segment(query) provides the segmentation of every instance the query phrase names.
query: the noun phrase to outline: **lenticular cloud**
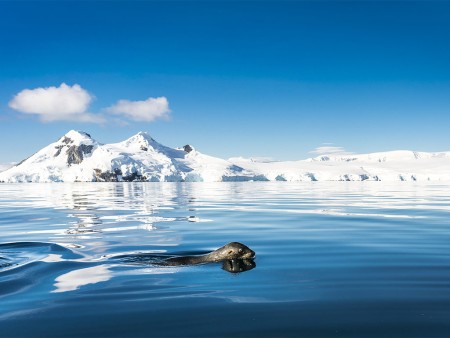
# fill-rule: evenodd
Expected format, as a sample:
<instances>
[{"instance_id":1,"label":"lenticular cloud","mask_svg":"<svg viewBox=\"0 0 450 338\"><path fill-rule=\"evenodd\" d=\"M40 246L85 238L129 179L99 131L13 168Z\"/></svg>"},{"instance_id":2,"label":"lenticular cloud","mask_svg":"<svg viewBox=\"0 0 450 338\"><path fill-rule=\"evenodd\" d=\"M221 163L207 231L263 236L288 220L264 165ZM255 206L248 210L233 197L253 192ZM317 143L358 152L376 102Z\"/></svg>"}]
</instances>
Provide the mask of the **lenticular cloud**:
<instances>
[{"instance_id":1,"label":"lenticular cloud","mask_svg":"<svg viewBox=\"0 0 450 338\"><path fill-rule=\"evenodd\" d=\"M326 146L320 146L309 152L310 153L318 155L349 155L353 153L346 151L343 147L339 147L328 145Z\"/></svg>"},{"instance_id":2,"label":"lenticular cloud","mask_svg":"<svg viewBox=\"0 0 450 338\"><path fill-rule=\"evenodd\" d=\"M146 100L142 101L138 101L120 100L114 105L106 109L110 113L116 114L123 115L136 121L144 121L149 122L154 120L158 118L167 118L170 111L168 101L166 97L162 97L154 98L150 97Z\"/></svg>"},{"instance_id":3,"label":"lenticular cloud","mask_svg":"<svg viewBox=\"0 0 450 338\"><path fill-rule=\"evenodd\" d=\"M100 122L100 117L87 113L87 109L93 98L87 91L77 84L70 86L63 83L58 87L51 86L43 88L27 89L20 91L9 103L9 107L22 113L38 115L42 121L56 121L60 120L90 122Z\"/></svg>"}]
</instances>

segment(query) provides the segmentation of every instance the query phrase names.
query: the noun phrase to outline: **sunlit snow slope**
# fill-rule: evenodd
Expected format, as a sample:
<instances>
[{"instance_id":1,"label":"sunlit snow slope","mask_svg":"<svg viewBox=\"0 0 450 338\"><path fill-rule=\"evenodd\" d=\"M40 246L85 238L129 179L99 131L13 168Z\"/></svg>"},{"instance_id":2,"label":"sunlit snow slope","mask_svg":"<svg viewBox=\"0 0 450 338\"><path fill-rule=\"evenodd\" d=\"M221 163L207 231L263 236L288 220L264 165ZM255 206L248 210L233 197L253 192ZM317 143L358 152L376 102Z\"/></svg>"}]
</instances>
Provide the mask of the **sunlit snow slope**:
<instances>
[{"instance_id":1,"label":"sunlit snow slope","mask_svg":"<svg viewBox=\"0 0 450 338\"><path fill-rule=\"evenodd\" d=\"M197 151L191 146L187 145L179 149L167 147L153 140L148 134L141 132L122 142L111 144L101 144L96 141L87 133L71 130L56 142L49 145L27 159L0 174L0 181L7 182L65 182L88 181L133 181L137 180L148 181L211 181L234 180L251 180L255 178L252 172L247 171L225 160L205 155Z\"/></svg>"},{"instance_id":2,"label":"sunlit snow slope","mask_svg":"<svg viewBox=\"0 0 450 338\"><path fill-rule=\"evenodd\" d=\"M236 158L228 159L232 162L265 177L269 180L284 181L363 181L367 180L376 181L450 181L450 152L431 153L408 151L395 151L366 154L338 156L322 156L299 161L271 162L257 162L250 159Z\"/></svg>"},{"instance_id":3,"label":"sunlit snow slope","mask_svg":"<svg viewBox=\"0 0 450 338\"><path fill-rule=\"evenodd\" d=\"M298 161L258 161L242 158L221 159L202 154L189 145L177 149L164 146L153 139L146 133L141 132L122 142L111 144L102 144L96 141L87 133L72 130L55 142L49 145L15 166L0 173L0 182L70 182L85 181L89 182L120 181L205 181L209 182L220 181L361 181L369 180L376 181L450 181L450 152L432 153L405 151L396 151L358 155L332 156L324 156Z\"/></svg>"}]
</instances>

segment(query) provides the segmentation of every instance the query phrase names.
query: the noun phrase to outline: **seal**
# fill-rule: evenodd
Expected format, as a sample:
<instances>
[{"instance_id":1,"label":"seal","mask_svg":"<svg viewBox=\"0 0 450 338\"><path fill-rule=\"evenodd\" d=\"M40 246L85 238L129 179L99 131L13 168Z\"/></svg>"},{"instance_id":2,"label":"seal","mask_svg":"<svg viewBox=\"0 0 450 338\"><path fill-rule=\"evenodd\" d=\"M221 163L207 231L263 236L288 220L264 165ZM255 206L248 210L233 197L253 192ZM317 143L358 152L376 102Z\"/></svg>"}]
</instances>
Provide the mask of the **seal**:
<instances>
[{"instance_id":1,"label":"seal","mask_svg":"<svg viewBox=\"0 0 450 338\"><path fill-rule=\"evenodd\" d=\"M241 243L237 242L231 242L209 253L204 255L194 256L184 256L176 257L165 259L161 264L171 266L188 265L193 265L217 262L229 261L238 260L249 260L255 257L255 252L245 245Z\"/></svg>"}]
</instances>

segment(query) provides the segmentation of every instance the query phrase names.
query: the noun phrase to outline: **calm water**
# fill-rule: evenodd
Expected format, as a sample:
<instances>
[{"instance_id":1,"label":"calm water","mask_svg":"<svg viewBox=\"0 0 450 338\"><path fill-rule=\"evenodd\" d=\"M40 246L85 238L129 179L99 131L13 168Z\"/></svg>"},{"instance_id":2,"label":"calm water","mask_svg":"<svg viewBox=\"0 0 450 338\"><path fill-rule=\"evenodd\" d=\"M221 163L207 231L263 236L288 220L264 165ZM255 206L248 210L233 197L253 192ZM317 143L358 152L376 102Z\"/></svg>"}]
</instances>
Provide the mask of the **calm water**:
<instances>
[{"instance_id":1,"label":"calm water","mask_svg":"<svg viewBox=\"0 0 450 338\"><path fill-rule=\"evenodd\" d=\"M0 336L84 337L91 336L112 336L255 337L278 336L375 337L450 336L450 185L390 184L376 182L302 183L188 183L27 184L0 184ZM180 267L166 267L152 264L155 257L205 253L231 241L241 241L256 251L255 268L239 273L229 273L221 263Z\"/></svg>"}]
</instances>

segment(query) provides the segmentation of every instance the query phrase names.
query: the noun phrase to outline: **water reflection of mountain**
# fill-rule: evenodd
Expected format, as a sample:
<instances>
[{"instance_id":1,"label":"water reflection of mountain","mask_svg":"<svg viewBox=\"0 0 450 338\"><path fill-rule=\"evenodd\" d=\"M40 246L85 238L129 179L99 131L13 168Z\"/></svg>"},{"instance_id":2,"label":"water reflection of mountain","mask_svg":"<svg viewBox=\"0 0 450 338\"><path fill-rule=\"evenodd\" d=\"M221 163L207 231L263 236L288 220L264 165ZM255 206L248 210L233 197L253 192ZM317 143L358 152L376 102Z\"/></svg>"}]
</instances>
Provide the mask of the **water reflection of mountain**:
<instances>
[{"instance_id":1,"label":"water reflection of mountain","mask_svg":"<svg viewBox=\"0 0 450 338\"><path fill-rule=\"evenodd\" d=\"M289 217L297 216L302 217L320 214L334 217L409 218L424 218L426 214L412 214L408 211L412 202L417 207L424 207L428 210L450 210L445 192L439 184L429 184L423 187L419 184L367 182L330 182L292 183L280 182L258 183L254 182L240 183L153 183L136 182L124 183L22 184L19 189L14 185L1 185L0 202L18 210L33 210L33 215L39 210L39 215L28 221L29 226L23 230L29 235L35 235L38 240L48 240L57 242L67 237L81 239L115 237L124 237L124 232L130 232L130 238L142 235L149 239L146 243L164 246L178 245L184 241L186 231L200 231L204 233L212 229L219 231L228 228L232 224L241 224L243 213L284 213ZM283 195L283 206L278 205L276 196ZM204 224L206 217L213 221L212 225ZM226 212L226 218L215 217ZM241 238L231 237L226 240L238 240Z\"/></svg>"},{"instance_id":2,"label":"water reflection of mountain","mask_svg":"<svg viewBox=\"0 0 450 338\"><path fill-rule=\"evenodd\" d=\"M74 184L66 185L60 199L51 201L56 208L72 210L67 216L76 220L69 221L66 233L72 235L94 235L103 232L136 229L151 231L156 229L155 223L175 220L160 216L158 209L171 209L176 200L177 189L167 189L163 187L156 193L152 188L142 184L118 184L107 184L100 187L89 184ZM46 200L40 200L41 203L46 204Z\"/></svg>"}]
</instances>

